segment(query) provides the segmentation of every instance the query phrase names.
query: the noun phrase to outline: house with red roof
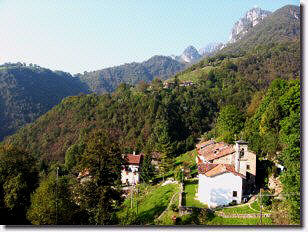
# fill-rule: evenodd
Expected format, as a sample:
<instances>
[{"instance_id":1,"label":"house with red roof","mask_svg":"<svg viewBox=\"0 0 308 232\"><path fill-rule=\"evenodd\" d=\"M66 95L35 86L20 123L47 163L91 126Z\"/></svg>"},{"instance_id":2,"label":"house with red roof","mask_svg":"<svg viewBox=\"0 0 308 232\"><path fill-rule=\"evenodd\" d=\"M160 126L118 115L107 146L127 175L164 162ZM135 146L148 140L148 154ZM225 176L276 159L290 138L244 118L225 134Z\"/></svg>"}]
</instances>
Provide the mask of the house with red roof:
<instances>
[{"instance_id":1,"label":"house with red roof","mask_svg":"<svg viewBox=\"0 0 308 232\"><path fill-rule=\"evenodd\" d=\"M213 139L196 145L196 147L198 154L196 158L198 169L198 179L199 179L197 196L198 200L206 204L211 208L223 205L227 205L232 202L239 204L242 202L243 196L251 193L255 187L256 163L256 155L248 150L248 146L246 142L242 140L236 141L234 146L223 142L215 142Z\"/></svg>"},{"instance_id":2,"label":"house with red roof","mask_svg":"<svg viewBox=\"0 0 308 232\"><path fill-rule=\"evenodd\" d=\"M130 185L134 185L140 182L140 177L139 173L143 155L144 154L140 154L136 155L134 151L133 154L130 154L124 155L125 161L126 159L126 164L122 166L121 178L122 184Z\"/></svg>"}]
</instances>

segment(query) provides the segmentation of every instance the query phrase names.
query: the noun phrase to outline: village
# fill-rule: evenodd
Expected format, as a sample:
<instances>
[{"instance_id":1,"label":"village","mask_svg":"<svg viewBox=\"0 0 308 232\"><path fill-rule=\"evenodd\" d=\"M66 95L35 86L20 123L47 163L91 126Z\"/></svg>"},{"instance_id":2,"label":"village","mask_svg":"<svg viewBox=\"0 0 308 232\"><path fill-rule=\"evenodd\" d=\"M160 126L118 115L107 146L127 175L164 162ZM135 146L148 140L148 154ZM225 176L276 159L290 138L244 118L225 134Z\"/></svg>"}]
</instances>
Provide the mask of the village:
<instances>
[{"instance_id":1,"label":"village","mask_svg":"<svg viewBox=\"0 0 308 232\"><path fill-rule=\"evenodd\" d=\"M184 157L183 161L177 163L184 163L188 159L192 162L196 168L195 172L186 168L182 167L182 179L177 181L174 177L169 177L161 181L160 185L165 186L169 184L177 184L180 190L174 194L168 206L158 219L168 216L175 222L177 216L189 215L197 208L205 208L225 218L249 218L259 220L262 224L262 218L269 218L271 214L266 205L262 205L262 190L264 199L278 197L279 199L282 190L281 183L271 175L268 186L268 191L264 192L256 183L257 165L256 155L249 150L248 143L242 140L235 141L234 145L223 142L217 142L212 139L196 144L195 150ZM133 202L138 194L138 185L143 182L140 177L142 160L145 154L137 154L135 152L126 155L127 165L123 165L121 176L121 180L125 194L124 195L130 202L132 209L134 204ZM283 166L277 164L277 169L279 172L283 171ZM158 170L157 160L153 158L152 162Z\"/></svg>"}]
</instances>

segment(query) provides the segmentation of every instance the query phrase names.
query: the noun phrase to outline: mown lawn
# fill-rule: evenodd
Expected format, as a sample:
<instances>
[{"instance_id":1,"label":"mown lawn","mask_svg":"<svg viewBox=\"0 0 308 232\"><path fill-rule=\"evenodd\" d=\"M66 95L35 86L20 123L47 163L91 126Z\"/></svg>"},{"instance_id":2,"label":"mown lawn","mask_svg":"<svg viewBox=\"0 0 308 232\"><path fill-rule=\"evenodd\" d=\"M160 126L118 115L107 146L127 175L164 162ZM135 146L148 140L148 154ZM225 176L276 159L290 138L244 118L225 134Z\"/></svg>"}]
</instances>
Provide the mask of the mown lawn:
<instances>
[{"instance_id":1,"label":"mown lawn","mask_svg":"<svg viewBox=\"0 0 308 232\"><path fill-rule=\"evenodd\" d=\"M123 224L154 224L154 219L158 217L167 207L174 193L179 190L179 186L176 184L170 184L163 186L159 185L149 186L140 191L140 194L134 194L133 208L131 210L131 201L129 196L125 201L122 206L123 208L118 212L118 216ZM137 206L138 208L138 214L137 211Z\"/></svg>"},{"instance_id":2,"label":"mown lawn","mask_svg":"<svg viewBox=\"0 0 308 232\"><path fill-rule=\"evenodd\" d=\"M184 192L185 192L183 201L183 205L190 207L205 208L207 207L207 205L202 203L199 201L195 199L197 190L198 190L198 180L196 179L192 180L186 180L184 183Z\"/></svg>"}]
</instances>

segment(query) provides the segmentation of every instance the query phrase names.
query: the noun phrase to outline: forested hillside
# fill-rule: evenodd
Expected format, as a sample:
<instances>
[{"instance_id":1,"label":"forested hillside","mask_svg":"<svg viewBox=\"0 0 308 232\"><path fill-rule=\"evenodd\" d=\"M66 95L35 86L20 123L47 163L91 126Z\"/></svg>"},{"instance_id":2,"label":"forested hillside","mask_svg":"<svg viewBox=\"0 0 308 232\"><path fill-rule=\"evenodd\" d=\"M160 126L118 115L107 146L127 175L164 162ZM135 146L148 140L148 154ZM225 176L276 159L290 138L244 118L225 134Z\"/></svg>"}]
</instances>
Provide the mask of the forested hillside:
<instances>
[{"instance_id":1,"label":"forested hillside","mask_svg":"<svg viewBox=\"0 0 308 232\"><path fill-rule=\"evenodd\" d=\"M136 84L141 81L148 82L152 81L156 77L162 79L166 79L170 76L184 69L185 65L175 60L170 57L164 56L153 56L153 57L141 63L137 63L135 62L113 67L95 71L91 72L86 72L83 74L77 74L76 77L80 78L81 81L85 83L90 87L92 91L99 94L102 93L109 93L114 91L120 83L132 84L132 85Z\"/></svg>"},{"instance_id":2,"label":"forested hillside","mask_svg":"<svg viewBox=\"0 0 308 232\"><path fill-rule=\"evenodd\" d=\"M220 109L227 105L233 105L245 115L254 94L260 91L265 91L271 82L278 77L287 80L299 77L300 64L299 47L299 42L288 42L286 43L279 43L270 48L266 46L259 46L252 50L243 57L233 58L226 56L216 56L201 62L185 72L189 76L189 72L193 73L203 68L204 65L210 64L213 68L207 73L201 75L194 86L182 87L178 84L172 88L168 89L163 88L161 81L155 80L149 85L141 83L134 87L123 84L112 94L71 97L65 100L35 122L22 129L8 140L30 151L49 160L63 160L66 150L80 138L95 129L110 129L119 134L119 139L124 149L133 150L141 150L150 144L153 148L159 139L159 130L165 130L173 156L193 147L196 138L214 128L216 116ZM181 77L179 74L175 80Z\"/></svg>"},{"instance_id":3,"label":"forested hillside","mask_svg":"<svg viewBox=\"0 0 308 232\"><path fill-rule=\"evenodd\" d=\"M20 63L15 64L7 64L0 66L0 141L6 136L12 134L22 126L33 121L57 104L61 102L62 99L68 96L77 95L81 93L88 93L88 88L77 79L67 73L59 71L54 72L48 69L42 68L38 66L26 66Z\"/></svg>"},{"instance_id":4,"label":"forested hillside","mask_svg":"<svg viewBox=\"0 0 308 232\"><path fill-rule=\"evenodd\" d=\"M175 169L175 158L185 152L193 149L199 137L232 143L237 139L243 139L249 142L249 148L257 154L257 188L267 188L269 174L278 175L283 185L283 199L275 199L269 203L276 213L272 218L276 224L300 224L300 97L300 71L301 67L298 6L286 6L276 11L261 22L239 41L212 57L207 58L171 78L174 85L165 88L161 80L153 79L151 75L163 75L164 71L158 72L148 71L157 64L149 62L146 68L135 63L119 69L108 69L79 76L90 83L92 90L99 92L109 92L119 85L113 93L80 95L66 98L34 122L25 126L9 137L0 146L0 216L13 220L17 215L21 223L30 222L36 224L109 224L129 223L118 218L115 212L121 208L120 190L118 190L121 164L124 163L121 154L134 151L146 153L146 162L150 163L152 152L159 153L159 170L149 169L152 175L147 180L155 181ZM77 182L77 175L90 167L93 179L83 186ZM115 84L106 88L102 81L100 72L107 75L106 80L113 79ZM54 193L56 173L59 173L59 196ZM140 72L150 83L143 82L133 85L139 81L135 73ZM275 162L283 165L285 169L282 173L276 173ZM131 78L127 79L130 84L121 83L123 75L127 71ZM56 216L58 200L61 205L61 222ZM193 80L192 86L184 86L179 83L184 80ZM35 74L37 69L18 67ZM0 70L8 74L16 68ZM35 192L31 198L27 186ZM27 173L32 173L34 180L29 179ZM53 206L44 208L48 203ZM51 214L45 212L51 208ZM54 73L47 70L43 71L47 73ZM49 87L54 85L48 81Z\"/></svg>"}]
</instances>

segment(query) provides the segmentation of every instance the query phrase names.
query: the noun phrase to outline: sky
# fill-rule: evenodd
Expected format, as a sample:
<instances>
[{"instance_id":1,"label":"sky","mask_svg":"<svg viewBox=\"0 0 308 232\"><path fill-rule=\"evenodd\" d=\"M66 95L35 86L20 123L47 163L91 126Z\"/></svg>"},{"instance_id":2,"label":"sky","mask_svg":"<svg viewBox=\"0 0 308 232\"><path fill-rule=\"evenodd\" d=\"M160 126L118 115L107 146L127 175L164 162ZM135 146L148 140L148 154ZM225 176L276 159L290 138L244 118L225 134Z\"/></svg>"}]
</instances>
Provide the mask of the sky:
<instances>
[{"instance_id":1,"label":"sky","mask_svg":"<svg viewBox=\"0 0 308 232\"><path fill-rule=\"evenodd\" d=\"M257 6L263 9L273 11L287 4L299 5L299 0L179 0L0 0L0 64L7 62L23 62L36 64L54 70L62 70L74 74L80 72L95 70L131 62L141 62L155 55L180 55L187 46L192 45L199 49L212 42L227 42L233 24L250 9Z\"/></svg>"}]
</instances>

